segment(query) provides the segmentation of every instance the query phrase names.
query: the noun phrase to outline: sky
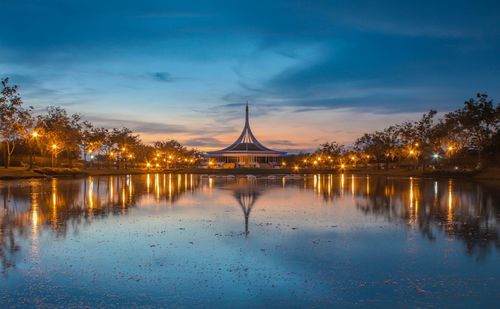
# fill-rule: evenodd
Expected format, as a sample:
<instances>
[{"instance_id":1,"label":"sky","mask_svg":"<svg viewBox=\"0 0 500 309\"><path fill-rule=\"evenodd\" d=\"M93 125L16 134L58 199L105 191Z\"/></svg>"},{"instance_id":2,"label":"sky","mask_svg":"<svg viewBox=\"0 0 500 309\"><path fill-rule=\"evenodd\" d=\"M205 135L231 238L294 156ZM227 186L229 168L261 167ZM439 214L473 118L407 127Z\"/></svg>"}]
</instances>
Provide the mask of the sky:
<instances>
[{"instance_id":1,"label":"sky","mask_svg":"<svg viewBox=\"0 0 500 309\"><path fill-rule=\"evenodd\" d=\"M174 138L188 146L209 151L226 146L238 137L244 122L244 103L249 102L252 129L259 140L269 147L292 152L312 150L325 141L336 141L350 145L361 134L397 123L417 119L431 108L443 112L460 108L465 100L484 91L497 102L500 97L500 1L473 1L307 1L218 1L38 0L0 0L0 77L9 77L12 83L19 85L25 103L42 112L49 106L61 106L73 113L78 113L98 126L113 127L125 126L139 133L144 143Z\"/></svg>"}]
</instances>

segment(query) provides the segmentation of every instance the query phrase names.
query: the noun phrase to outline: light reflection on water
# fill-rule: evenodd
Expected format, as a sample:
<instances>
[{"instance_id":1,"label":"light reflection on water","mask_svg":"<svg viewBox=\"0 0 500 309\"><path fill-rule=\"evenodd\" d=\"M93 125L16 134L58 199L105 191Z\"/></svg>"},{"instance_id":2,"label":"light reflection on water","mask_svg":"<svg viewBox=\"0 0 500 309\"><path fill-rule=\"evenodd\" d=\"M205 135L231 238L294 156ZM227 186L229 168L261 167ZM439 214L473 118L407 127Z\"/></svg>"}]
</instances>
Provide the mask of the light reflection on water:
<instances>
[{"instance_id":1,"label":"light reflection on water","mask_svg":"<svg viewBox=\"0 0 500 309\"><path fill-rule=\"evenodd\" d=\"M58 305L147 304L165 304L166 298L178 305L229 305L223 300L230 294L239 305L258 305L264 300L283 305L311 305L391 304L410 305L451 304L458 299L457 305L491 304L498 300L498 280L499 218L500 214L498 188L467 181L344 175L282 176L248 179L244 177L204 177L188 174L151 174L68 179L0 181L0 255L2 271L0 301L11 305L30 298L43 305ZM111 282L121 282L113 299L93 294L92 285L98 283L108 287ZM138 283L144 298L129 299L126 291L142 280L148 282L149 288ZM153 287L175 285L177 290L159 297ZM68 293L58 298L49 281L68 287ZM108 256L125 256L130 265L118 264ZM461 277L444 289L441 283L453 279L458 271ZM483 271L489 278L490 289L484 287L481 282ZM89 272L104 272L101 279L87 277ZM233 280L235 275L244 277L245 291L240 291L242 282ZM65 278L69 273L80 283L78 287ZM156 270L152 274L141 268L145 263ZM464 300L464 288L473 294ZM117 276L114 272L127 273L128 278ZM199 291L193 296L193 284ZM173 262L174 256L183 262ZM386 282L398 282L396 287ZM106 242L105 250L99 245ZM177 277L170 277L173 270Z\"/></svg>"}]
</instances>

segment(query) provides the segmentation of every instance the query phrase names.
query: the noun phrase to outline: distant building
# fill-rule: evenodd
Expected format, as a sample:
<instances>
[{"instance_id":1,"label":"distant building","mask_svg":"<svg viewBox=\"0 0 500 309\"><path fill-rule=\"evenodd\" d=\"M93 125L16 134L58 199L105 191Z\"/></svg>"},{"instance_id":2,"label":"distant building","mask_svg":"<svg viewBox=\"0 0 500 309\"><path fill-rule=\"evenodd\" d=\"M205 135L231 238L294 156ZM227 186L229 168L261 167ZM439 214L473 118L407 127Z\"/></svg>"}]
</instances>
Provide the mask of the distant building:
<instances>
[{"instance_id":1,"label":"distant building","mask_svg":"<svg viewBox=\"0 0 500 309\"><path fill-rule=\"evenodd\" d=\"M249 167L272 167L278 164L278 158L285 156L287 152L273 150L266 147L259 142L253 134L249 122L249 108L247 103L246 107L245 124L242 133L234 143L227 147L221 150L207 152L207 156L210 158L215 158L218 162L227 163L225 167L236 167L240 166Z\"/></svg>"}]
</instances>

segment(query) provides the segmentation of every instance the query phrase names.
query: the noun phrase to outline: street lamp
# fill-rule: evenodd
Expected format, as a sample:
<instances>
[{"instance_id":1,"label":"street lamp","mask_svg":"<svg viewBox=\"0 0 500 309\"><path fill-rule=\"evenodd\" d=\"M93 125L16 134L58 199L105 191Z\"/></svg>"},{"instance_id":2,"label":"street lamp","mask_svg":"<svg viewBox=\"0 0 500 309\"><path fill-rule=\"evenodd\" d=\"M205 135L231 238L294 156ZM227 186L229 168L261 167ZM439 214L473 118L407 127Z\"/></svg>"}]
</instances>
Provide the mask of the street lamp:
<instances>
[{"instance_id":1,"label":"street lamp","mask_svg":"<svg viewBox=\"0 0 500 309\"><path fill-rule=\"evenodd\" d=\"M33 147L34 149L33 141L36 141L36 139L39 135L37 131L33 131L31 134L32 140L30 144L30 171L33 167L34 161Z\"/></svg>"},{"instance_id":2,"label":"street lamp","mask_svg":"<svg viewBox=\"0 0 500 309\"><path fill-rule=\"evenodd\" d=\"M55 163L56 152L58 148L58 145L54 143L54 144L51 145L52 151L52 167L54 167Z\"/></svg>"},{"instance_id":3,"label":"street lamp","mask_svg":"<svg viewBox=\"0 0 500 309\"><path fill-rule=\"evenodd\" d=\"M433 160L437 163L440 156L438 153L433 153L432 156Z\"/></svg>"}]
</instances>

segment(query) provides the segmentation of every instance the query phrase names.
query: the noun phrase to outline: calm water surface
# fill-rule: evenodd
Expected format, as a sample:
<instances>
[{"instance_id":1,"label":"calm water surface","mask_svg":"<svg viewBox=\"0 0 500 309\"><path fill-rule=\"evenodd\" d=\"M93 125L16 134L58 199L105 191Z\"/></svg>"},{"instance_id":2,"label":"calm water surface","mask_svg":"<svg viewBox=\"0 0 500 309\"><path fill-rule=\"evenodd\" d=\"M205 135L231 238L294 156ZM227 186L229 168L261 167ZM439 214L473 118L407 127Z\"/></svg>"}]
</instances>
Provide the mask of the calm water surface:
<instances>
[{"instance_id":1,"label":"calm water surface","mask_svg":"<svg viewBox=\"0 0 500 309\"><path fill-rule=\"evenodd\" d=\"M97 307L101 306L240 307L268 306L307 307L498 307L500 303L500 198L498 185L487 185L458 180L439 180L414 178L391 178L344 175L320 175L296 178L279 176L254 179L167 174L42 180L0 181L0 307Z\"/></svg>"}]
</instances>

